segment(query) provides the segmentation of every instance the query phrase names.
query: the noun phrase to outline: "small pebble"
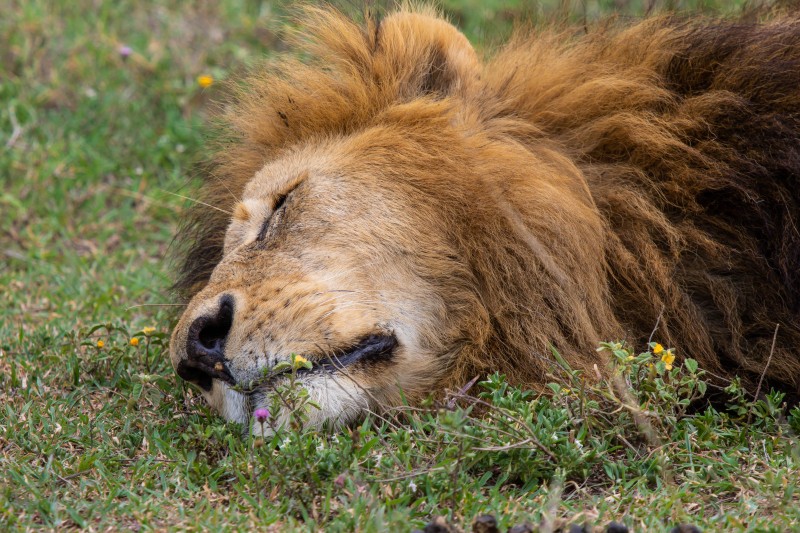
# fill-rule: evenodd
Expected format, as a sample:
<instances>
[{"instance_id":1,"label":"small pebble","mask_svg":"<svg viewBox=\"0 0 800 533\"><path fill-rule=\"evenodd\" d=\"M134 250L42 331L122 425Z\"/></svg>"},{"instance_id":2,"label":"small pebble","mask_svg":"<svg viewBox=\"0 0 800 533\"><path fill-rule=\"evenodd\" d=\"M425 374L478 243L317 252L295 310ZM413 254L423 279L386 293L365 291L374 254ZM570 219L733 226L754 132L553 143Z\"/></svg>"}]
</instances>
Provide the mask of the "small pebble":
<instances>
[{"instance_id":1,"label":"small pebble","mask_svg":"<svg viewBox=\"0 0 800 533\"><path fill-rule=\"evenodd\" d=\"M702 533L702 531L696 526L688 524L682 524L673 528L670 533Z\"/></svg>"},{"instance_id":2,"label":"small pebble","mask_svg":"<svg viewBox=\"0 0 800 533\"><path fill-rule=\"evenodd\" d=\"M513 527L508 530L508 533L533 533L533 529L531 525L527 524L521 524L523 525L518 525Z\"/></svg>"},{"instance_id":3,"label":"small pebble","mask_svg":"<svg viewBox=\"0 0 800 533\"><path fill-rule=\"evenodd\" d=\"M477 517L473 524L473 533L499 533L497 526L497 522L494 516L486 514Z\"/></svg>"},{"instance_id":4,"label":"small pebble","mask_svg":"<svg viewBox=\"0 0 800 533\"><path fill-rule=\"evenodd\" d=\"M454 531L442 516L439 516L434 518L430 523L425 526L423 533L451 533Z\"/></svg>"},{"instance_id":5,"label":"small pebble","mask_svg":"<svg viewBox=\"0 0 800 533\"><path fill-rule=\"evenodd\" d=\"M606 533L629 533L629 529L623 524L615 521L611 521L608 525L606 529Z\"/></svg>"},{"instance_id":6,"label":"small pebble","mask_svg":"<svg viewBox=\"0 0 800 533\"><path fill-rule=\"evenodd\" d=\"M588 533L587 531L583 525L575 524L571 524L568 529L568 533Z\"/></svg>"}]
</instances>

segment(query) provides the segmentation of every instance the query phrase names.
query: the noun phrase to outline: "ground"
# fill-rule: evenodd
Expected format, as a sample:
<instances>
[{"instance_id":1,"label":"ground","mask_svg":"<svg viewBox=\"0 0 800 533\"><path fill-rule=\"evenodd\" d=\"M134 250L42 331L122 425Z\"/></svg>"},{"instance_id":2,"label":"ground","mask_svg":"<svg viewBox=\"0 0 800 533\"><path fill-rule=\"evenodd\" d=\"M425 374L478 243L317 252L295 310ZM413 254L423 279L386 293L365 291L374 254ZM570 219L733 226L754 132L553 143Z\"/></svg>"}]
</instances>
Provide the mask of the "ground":
<instances>
[{"instance_id":1,"label":"ground","mask_svg":"<svg viewBox=\"0 0 800 533\"><path fill-rule=\"evenodd\" d=\"M787 531L800 522L799 410L785 409L778 394L753 403L733 392L730 409L687 411L686 402L702 388L702 370L686 365L668 370L664 352L653 346L605 346L617 355L619 380L589 388L578 374L562 368L552 395L539 397L508 387L496 376L440 406L395 412L331 436L289 431L271 439L241 439L241 429L210 415L195 391L183 385L171 371L165 346L177 313L169 290L172 268L166 259L179 216L187 206L193 165L202 157L208 105L220 92L220 81L283 49L285 3L233 0L187 4L179 2L0 0L0 343L0 529L67 528L227 528L266 527L334 531L400 531L422 526L438 514L465 530L482 513L494 514L503 528L527 522L549 532L564 521L600 526L614 519L640 531L666 530L680 523L693 523L705 530ZM638 16L648 10L649 1L523 2L445 0L446 10L479 46L492 46L509 33L515 20L545 21L569 18L589 24L605 13ZM672 8L737 14L741 1L655 2L652 10Z\"/></svg>"}]
</instances>

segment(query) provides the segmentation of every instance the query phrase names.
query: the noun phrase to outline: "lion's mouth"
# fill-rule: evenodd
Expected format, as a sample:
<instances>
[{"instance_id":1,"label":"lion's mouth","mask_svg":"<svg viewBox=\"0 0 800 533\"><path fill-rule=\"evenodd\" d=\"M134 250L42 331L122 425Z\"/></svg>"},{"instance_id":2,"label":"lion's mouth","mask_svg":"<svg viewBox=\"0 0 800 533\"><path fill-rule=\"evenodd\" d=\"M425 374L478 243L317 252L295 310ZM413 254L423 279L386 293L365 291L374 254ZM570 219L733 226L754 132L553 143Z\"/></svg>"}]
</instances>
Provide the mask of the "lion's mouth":
<instances>
[{"instance_id":1,"label":"lion's mouth","mask_svg":"<svg viewBox=\"0 0 800 533\"><path fill-rule=\"evenodd\" d=\"M398 345L398 340L394 334L372 334L364 337L353 345L346 349L340 350L336 354L328 356L316 362L314 367L330 371L343 369L358 364L370 364L390 362Z\"/></svg>"},{"instance_id":2,"label":"lion's mouth","mask_svg":"<svg viewBox=\"0 0 800 533\"><path fill-rule=\"evenodd\" d=\"M312 361L312 368L303 367L296 369L289 367L277 372L271 372L262 378L255 381L251 381L246 389L240 391L249 394L260 391L265 387L269 388L279 379L295 372L297 376L304 376L316 373L325 372L331 373L357 367L365 367L373 365L390 363L400 342L394 334L369 334L347 347L335 350L332 354L308 359Z\"/></svg>"}]
</instances>

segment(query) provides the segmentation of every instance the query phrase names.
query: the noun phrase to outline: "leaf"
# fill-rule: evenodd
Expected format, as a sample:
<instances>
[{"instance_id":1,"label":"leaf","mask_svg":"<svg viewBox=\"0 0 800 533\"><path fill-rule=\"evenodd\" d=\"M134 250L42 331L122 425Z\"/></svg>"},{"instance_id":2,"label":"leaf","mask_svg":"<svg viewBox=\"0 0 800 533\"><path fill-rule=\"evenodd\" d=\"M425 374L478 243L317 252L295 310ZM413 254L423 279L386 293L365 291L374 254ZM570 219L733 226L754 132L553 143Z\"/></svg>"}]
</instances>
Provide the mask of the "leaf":
<instances>
[{"instance_id":1,"label":"leaf","mask_svg":"<svg viewBox=\"0 0 800 533\"><path fill-rule=\"evenodd\" d=\"M691 358L687 358L684 362L685 367L692 373L696 373L698 368L698 364L697 361Z\"/></svg>"},{"instance_id":2,"label":"leaf","mask_svg":"<svg viewBox=\"0 0 800 533\"><path fill-rule=\"evenodd\" d=\"M143 391L143 385L141 382L137 382L133 384L132 393L131 395L134 400L139 400Z\"/></svg>"},{"instance_id":3,"label":"leaf","mask_svg":"<svg viewBox=\"0 0 800 533\"><path fill-rule=\"evenodd\" d=\"M549 345L549 349L556 360L565 370L572 370L571 366L567 362L559 353L553 345Z\"/></svg>"},{"instance_id":4,"label":"leaf","mask_svg":"<svg viewBox=\"0 0 800 533\"><path fill-rule=\"evenodd\" d=\"M271 369L272 373L276 374L292 368L292 367L291 363L284 361L278 363Z\"/></svg>"}]
</instances>

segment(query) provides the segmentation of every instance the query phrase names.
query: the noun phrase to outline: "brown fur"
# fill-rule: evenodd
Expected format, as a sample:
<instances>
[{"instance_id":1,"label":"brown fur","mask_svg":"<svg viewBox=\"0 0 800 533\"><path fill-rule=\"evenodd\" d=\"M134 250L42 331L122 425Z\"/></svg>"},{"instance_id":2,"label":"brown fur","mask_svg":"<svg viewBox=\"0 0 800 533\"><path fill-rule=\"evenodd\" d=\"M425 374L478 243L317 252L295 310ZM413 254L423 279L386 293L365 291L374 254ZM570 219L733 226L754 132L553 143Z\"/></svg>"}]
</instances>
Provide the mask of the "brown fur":
<instances>
[{"instance_id":1,"label":"brown fur","mask_svg":"<svg viewBox=\"0 0 800 533\"><path fill-rule=\"evenodd\" d=\"M357 231L301 223L316 199L308 193L293 210L304 239L277 245L286 258L313 258L282 270L280 287L292 288L291 269L324 272L335 264L349 266L371 291L386 290L379 319L392 319L392 291L408 287L409 299L426 308L416 331L438 368L408 394L417 398L435 387L458 385L481 373L503 371L515 382L535 386L545 381L551 343L576 368L604 367L594 349L598 341L624 337L640 348L649 336L674 346L718 376L740 375L751 388L763 372L767 383L796 394L800 388L800 232L800 22L782 19L765 24L651 19L622 30L597 31L577 37L567 32L545 32L518 37L493 58L482 63L462 35L426 10L399 13L363 28L332 10L307 8L295 43L305 61L287 56L247 79L224 117L226 136L199 198L229 212L262 167L345 180L337 206L353 211ZM187 313L224 291L244 287L253 307L274 305L263 281L278 267L239 247L223 257L223 239L231 217L199 206L178 239L189 246L178 287L193 300ZM319 317L319 306L309 304L277 323L332 348L348 335L322 331L306 314ZM388 268L383 278L368 268L374 258ZM771 366L765 368L776 324L779 328ZM378 320L357 314L342 319L348 324ZM250 327L274 329L275 321ZM311 257L324 247L325 260ZM285 349L304 349L286 340Z\"/></svg>"}]
</instances>

